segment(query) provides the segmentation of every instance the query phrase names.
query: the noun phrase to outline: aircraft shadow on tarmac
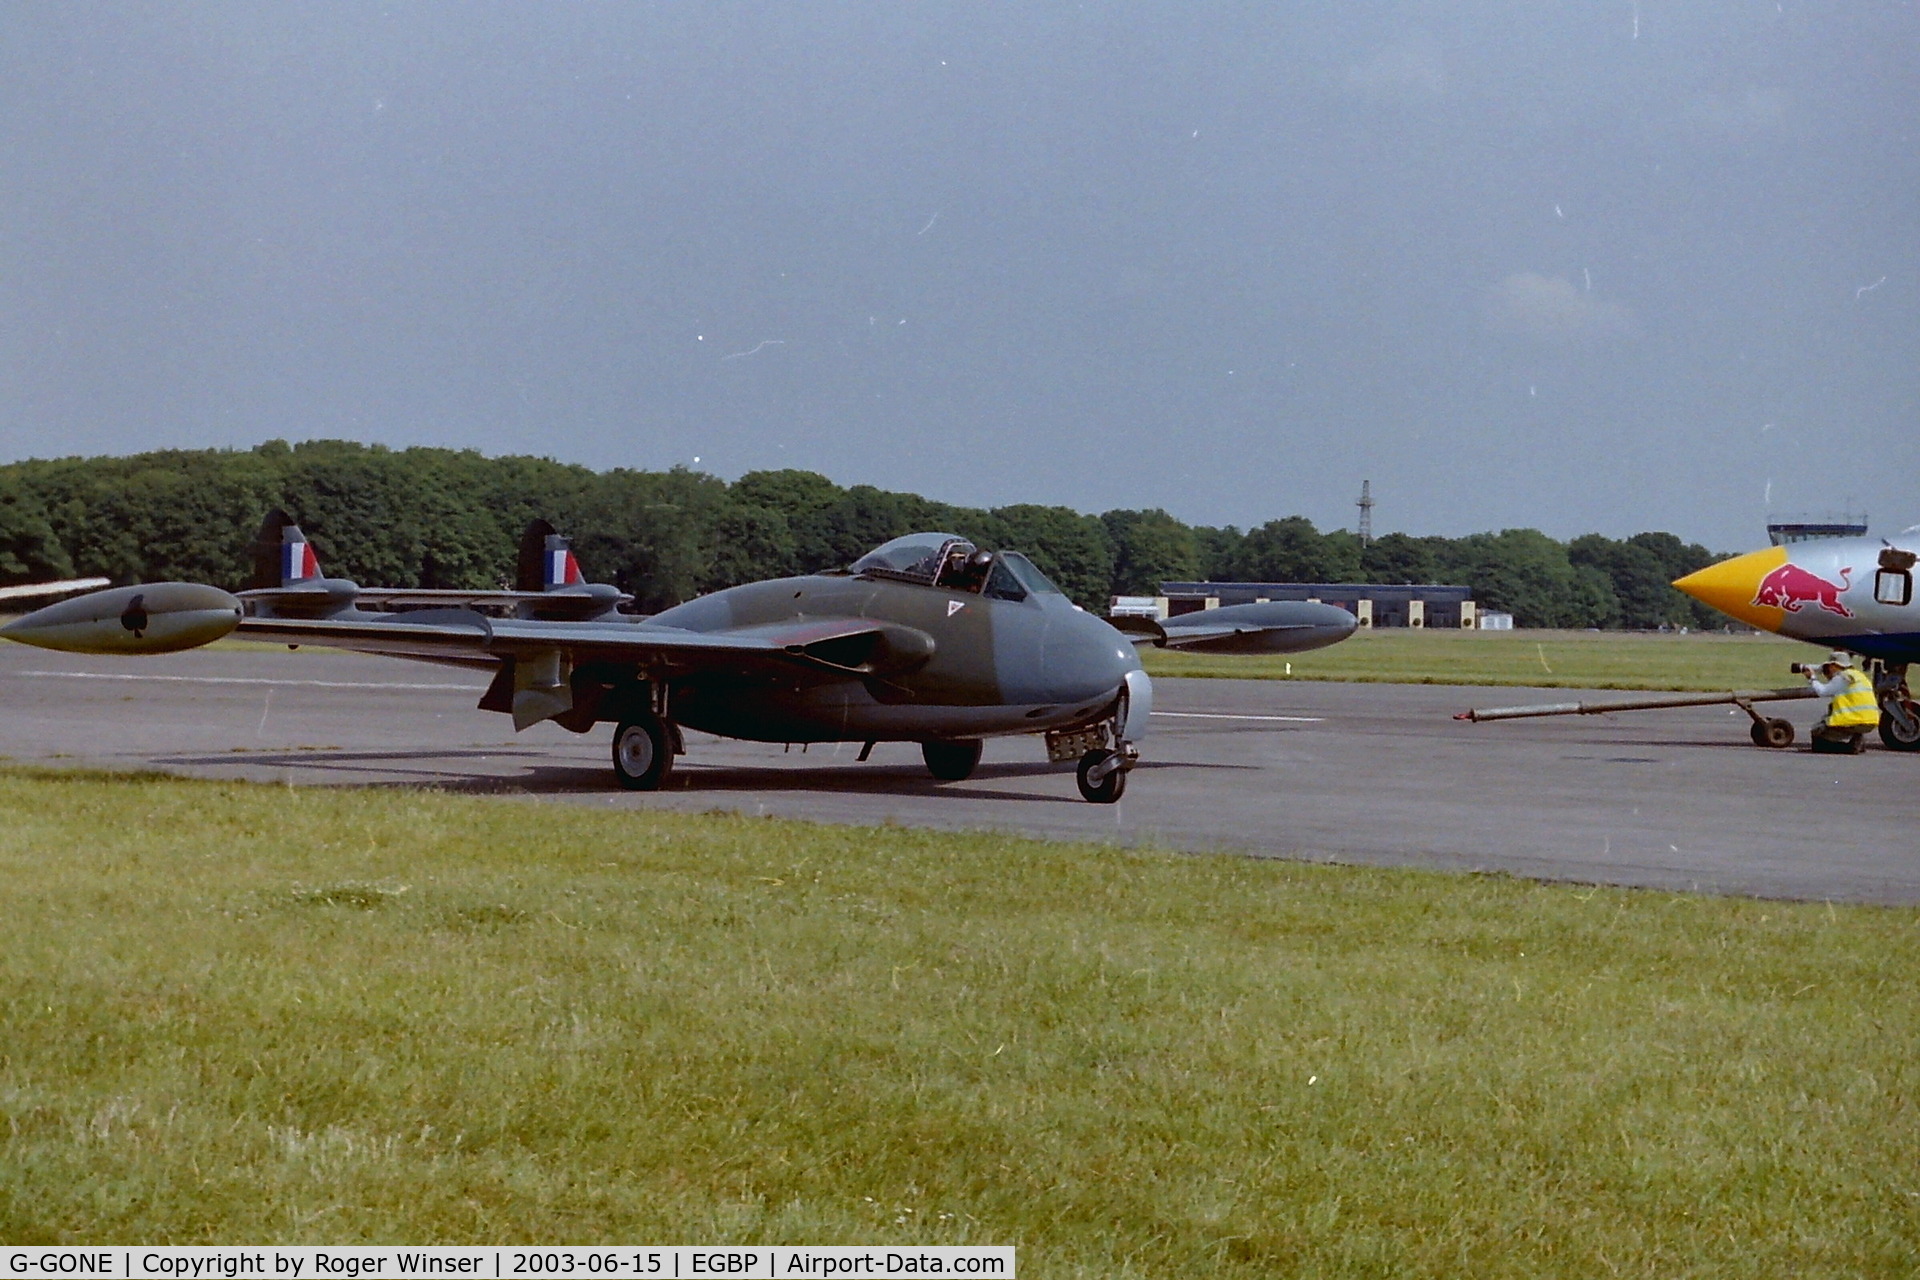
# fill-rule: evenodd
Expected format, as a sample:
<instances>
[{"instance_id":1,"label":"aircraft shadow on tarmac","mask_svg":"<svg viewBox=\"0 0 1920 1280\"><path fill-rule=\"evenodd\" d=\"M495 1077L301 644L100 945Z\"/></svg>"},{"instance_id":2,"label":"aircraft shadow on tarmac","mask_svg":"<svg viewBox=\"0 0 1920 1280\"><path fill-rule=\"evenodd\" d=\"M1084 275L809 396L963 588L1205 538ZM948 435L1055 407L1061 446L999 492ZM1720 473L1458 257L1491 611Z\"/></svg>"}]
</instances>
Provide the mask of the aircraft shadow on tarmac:
<instances>
[{"instance_id":1,"label":"aircraft shadow on tarmac","mask_svg":"<svg viewBox=\"0 0 1920 1280\"><path fill-rule=\"evenodd\" d=\"M323 775L379 770L408 777L340 782L341 786L389 789L428 786L438 790L467 794L622 794L598 767L557 763L538 749L487 748L426 750L229 753L159 758L153 762L165 767L300 769ZM1071 791L1059 796L981 787L981 783L997 779L1072 776L1070 767L1039 762L982 765L966 782L941 782L928 777L920 766L835 763L817 767L712 765L689 761L674 771L659 794L804 792L1038 802L1072 799ZM418 760L497 760L516 757L540 761L508 776L453 774L434 768L407 769L404 762ZM1258 771L1258 766L1153 760L1136 766L1141 770L1182 769Z\"/></svg>"},{"instance_id":2,"label":"aircraft shadow on tarmac","mask_svg":"<svg viewBox=\"0 0 1920 1280\"><path fill-rule=\"evenodd\" d=\"M1069 791L1061 795L1035 794L980 786L990 780L1052 775L1056 769L1043 764L984 766L965 782L938 782L914 766L768 767L688 764L677 768L658 792L628 792L608 784L603 769L547 762L509 777L447 779L434 784L437 789L466 794L596 794L646 796L799 792L897 796L902 798L943 797L973 800L987 799L1029 802L1080 801ZM374 787L403 787L417 784L399 781L365 784Z\"/></svg>"},{"instance_id":3,"label":"aircraft shadow on tarmac","mask_svg":"<svg viewBox=\"0 0 1920 1280\"><path fill-rule=\"evenodd\" d=\"M243 764L259 764L277 767L303 767L323 768L330 765L375 764L413 760L482 760L512 758L548 758L548 754L538 748L485 747L461 749L439 748L411 750L348 751L326 749L261 751L235 751L187 756L155 757L154 763L167 766L196 767Z\"/></svg>"}]
</instances>

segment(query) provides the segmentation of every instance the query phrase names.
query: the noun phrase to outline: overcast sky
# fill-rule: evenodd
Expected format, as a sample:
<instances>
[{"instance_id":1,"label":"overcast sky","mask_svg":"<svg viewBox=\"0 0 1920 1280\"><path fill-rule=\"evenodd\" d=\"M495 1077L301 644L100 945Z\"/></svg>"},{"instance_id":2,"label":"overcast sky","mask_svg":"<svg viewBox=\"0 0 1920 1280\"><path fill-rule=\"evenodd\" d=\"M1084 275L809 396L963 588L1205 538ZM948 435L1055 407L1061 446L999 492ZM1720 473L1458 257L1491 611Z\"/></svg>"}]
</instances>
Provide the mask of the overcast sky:
<instances>
[{"instance_id":1,"label":"overcast sky","mask_svg":"<svg viewBox=\"0 0 1920 1280\"><path fill-rule=\"evenodd\" d=\"M1459 0L1427 3L479 4L3 2L0 14L0 459L325 437L542 454L597 467L690 465L725 477L785 465L971 505L1162 506L1188 522L1251 524L1292 512L1350 527L1362 479L1372 480L1376 530L1445 534L1530 525L1559 536L1666 529L1728 551L1762 543L1767 514L1868 511L1878 532L1920 523L1920 11L1896 0Z\"/></svg>"}]
</instances>

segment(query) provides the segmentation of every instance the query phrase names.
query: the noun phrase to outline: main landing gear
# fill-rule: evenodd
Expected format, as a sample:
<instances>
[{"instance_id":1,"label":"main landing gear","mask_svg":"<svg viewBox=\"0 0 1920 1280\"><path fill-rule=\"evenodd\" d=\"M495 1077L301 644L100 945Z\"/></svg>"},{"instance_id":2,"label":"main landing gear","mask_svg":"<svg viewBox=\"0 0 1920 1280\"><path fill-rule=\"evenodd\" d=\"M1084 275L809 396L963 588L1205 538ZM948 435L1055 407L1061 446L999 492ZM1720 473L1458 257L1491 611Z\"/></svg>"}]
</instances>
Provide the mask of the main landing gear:
<instances>
[{"instance_id":1,"label":"main landing gear","mask_svg":"<svg viewBox=\"0 0 1920 1280\"><path fill-rule=\"evenodd\" d=\"M612 762L619 785L625 789L648 791L660 789L671 770L674 753L673 738L666 722L650 710L619 722L612 741Z\"/></svg>"},{"instance_id":2,"label":"main landing gear","mask_svg":"<svg viewBox=\"0 0 1920 1280\"><path fill-rule=\"evenodd\" d=\"M922 753L926 766L933 777L941 781L963 781L973 773L982 756L983 744L979 739L951 741L927 741L922 743Z\"/></svg>"},{"instance_id":3,"label":"main landing gear","mask_svg":"<svg viewBox=\"0 0 1920 1280\"><path fill-rule=\"evenodd\" d=\"M1895 751L1920 751L1920 704L1916 704L1907 686L1905 664L1883 666L1876 672L1875 689L1881 711L1878 733L1884 746Z\"/></svg>"}]
</instances>

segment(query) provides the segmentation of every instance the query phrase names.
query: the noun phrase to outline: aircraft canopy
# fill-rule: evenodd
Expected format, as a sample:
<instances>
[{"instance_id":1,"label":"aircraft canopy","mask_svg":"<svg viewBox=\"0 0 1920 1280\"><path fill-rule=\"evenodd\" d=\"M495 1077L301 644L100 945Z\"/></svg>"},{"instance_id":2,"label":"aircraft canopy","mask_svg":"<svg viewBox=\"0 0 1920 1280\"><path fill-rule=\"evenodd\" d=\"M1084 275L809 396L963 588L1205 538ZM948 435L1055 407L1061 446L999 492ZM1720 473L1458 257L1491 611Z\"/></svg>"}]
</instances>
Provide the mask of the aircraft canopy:
<instances>
[{"instance_id":1,"label":"aircraft canopy","mask_svg":"<svg viewBox=\"0 0 1920 1280\"><path fill-rule=\"evenodd\" d=\"M906 535L887 542L853 562L851 572L975 592L994 598L1020 600L1031 594L1062 594L1026 556L1016 552L995 553L979 551L971 541L951 533L927 532Z\"/></svg>"}]
</instances>

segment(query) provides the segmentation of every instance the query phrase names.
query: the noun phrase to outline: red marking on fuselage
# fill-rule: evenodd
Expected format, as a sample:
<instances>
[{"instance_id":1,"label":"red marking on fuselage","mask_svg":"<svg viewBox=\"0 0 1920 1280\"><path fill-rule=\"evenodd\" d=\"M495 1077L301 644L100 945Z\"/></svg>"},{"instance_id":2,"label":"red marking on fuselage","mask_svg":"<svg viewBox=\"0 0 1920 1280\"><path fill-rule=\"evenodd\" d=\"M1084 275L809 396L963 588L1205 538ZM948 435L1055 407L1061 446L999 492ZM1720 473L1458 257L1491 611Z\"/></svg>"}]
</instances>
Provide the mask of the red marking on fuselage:
<instances>
[{"instance_id":1,"label":"red marking on fuselage","mask_svg":"<svg viewBox=\"0 0 1920 1280\"><path fill-rule=\"evenodd\" d=\"M1855 615L1837 597L1850 586L1851 566L1841 569L1841 581L1836 584L1789 562L1780 566L1767 574L1758 584L1753 605L1777 607L1788 613L1797 613L1803 604L1812 603L1840 617L1851 618Z\"/></svg>"}]
</instances>

